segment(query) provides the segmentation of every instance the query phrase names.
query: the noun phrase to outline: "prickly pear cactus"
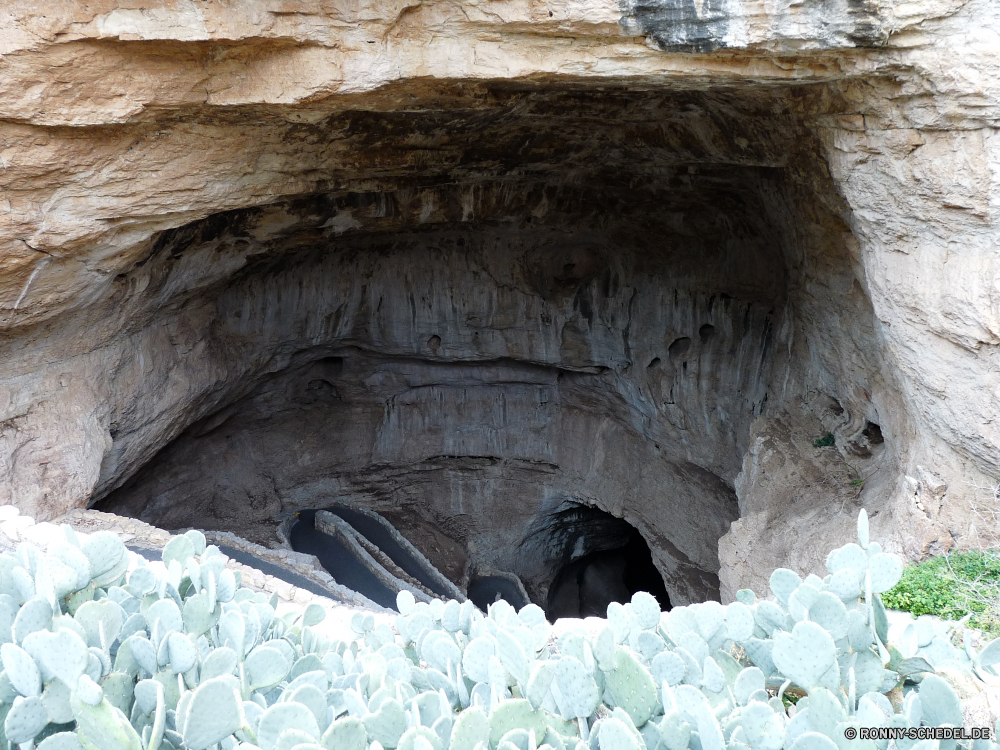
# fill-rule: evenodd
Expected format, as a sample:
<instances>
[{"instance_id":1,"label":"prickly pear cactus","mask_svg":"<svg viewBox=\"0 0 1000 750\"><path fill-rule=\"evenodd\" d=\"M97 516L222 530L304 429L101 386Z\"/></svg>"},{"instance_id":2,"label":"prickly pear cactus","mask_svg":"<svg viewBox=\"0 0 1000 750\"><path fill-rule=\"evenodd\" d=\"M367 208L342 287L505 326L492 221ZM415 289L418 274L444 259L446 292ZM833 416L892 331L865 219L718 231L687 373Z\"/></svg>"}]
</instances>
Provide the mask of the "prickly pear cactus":
<instances>
[{"instance_id":1,"label":"prickly pear cactus","mask_svg":"<svg viewBox=\"0 0 1000 750\"><path fill-rule=\"evenodd\" d=\"M155 565L129 552L115 535L66 533L66 540L47 553L26 544L0 558L0 749L51 750L691 750L846 750L845 727L959 724L963 705L945 676L954 669L1000 681L1000 642L960 649L925 620L913 621L892 644L880 596L901 577L902 562L870 540L867 516L861 511L857 541L829 553L826 578L779 569L769 578L773 600L742 590L733 604L701 603L661 612L655 598L640 591L628 604L611 604L604 627L571 629L554 642L543 612L533 604L518 612L502 601L481 612L469 602L421 602L401 591L394 626L359 611L342 632L329 623L320 604L278 614L275 600L243 588L220 554L197 530L172 538ZM999 750L993 742L957 743L965 750ZM780 696L802 696L791 715Z\"/></svg>"}]
</instances>

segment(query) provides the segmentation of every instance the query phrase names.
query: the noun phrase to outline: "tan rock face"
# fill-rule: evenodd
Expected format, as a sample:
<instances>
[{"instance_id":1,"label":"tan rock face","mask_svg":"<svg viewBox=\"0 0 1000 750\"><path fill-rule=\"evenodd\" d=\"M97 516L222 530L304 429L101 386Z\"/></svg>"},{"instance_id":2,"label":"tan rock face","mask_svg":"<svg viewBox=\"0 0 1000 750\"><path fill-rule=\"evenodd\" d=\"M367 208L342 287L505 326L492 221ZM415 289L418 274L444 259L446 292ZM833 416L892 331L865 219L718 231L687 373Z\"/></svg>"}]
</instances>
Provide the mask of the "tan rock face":
<instances>
[{"instance_id":1,"label":"tan rock face","mask_svg":"<svg viewBox=\"0 0 1000 750\"><path fill-rule=\"evenodd\" d=\"M602 508L640 529L676 603L765 586L778 564L821 573L824 551L846 539L861 505L885 547L911 556L996 542L1000 312L997 256L1000 10L988 0L920 0L911 3L690 0L370 4L268 0L174 2L63 2L39 15L33 3L7 3L0 19L0 498L43 520L92 503L160 525L236 529L265 542L279 518L333 496L368 504L404 523L447 568L469 564L517 572L539 598L577 547L551 520L576 503ZM836 445L813 447L828 432Z\"/></svg>"}]
</instances>

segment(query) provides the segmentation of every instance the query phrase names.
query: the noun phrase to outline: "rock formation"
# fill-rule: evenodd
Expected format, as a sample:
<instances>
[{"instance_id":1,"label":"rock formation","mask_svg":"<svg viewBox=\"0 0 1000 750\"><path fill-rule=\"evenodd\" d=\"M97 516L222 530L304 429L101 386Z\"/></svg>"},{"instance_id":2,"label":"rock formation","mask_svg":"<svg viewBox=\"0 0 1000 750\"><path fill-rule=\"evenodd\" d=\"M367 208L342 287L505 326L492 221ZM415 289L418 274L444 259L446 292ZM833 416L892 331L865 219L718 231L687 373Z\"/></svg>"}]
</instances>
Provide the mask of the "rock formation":
<instances>
[{"instance_id":1,"label":"rock formation","mask_svg":"<svg viewBox=\"0 0 1000 750\"><path fill-rule=\"evenodd\" d=\"M42 520L92 505L167 528L199 525L274 544L277 525L295 511L348 501L385 514L453 581L487 568L519 575L532 598L543 601L560 565L612 545L599 529L560 526L564 513L589 506L623 519L644 536L673 603L732 595L778 565L815 571L863 505L887 548L915 558L944 549L994 543L1000 470L998 236L1000 144L1000 8L991 0L621 0L337 3L330 0L57 1L41 15L33 2L14 0L0 13L0 499Z\"/></svg>"}]
</instances>

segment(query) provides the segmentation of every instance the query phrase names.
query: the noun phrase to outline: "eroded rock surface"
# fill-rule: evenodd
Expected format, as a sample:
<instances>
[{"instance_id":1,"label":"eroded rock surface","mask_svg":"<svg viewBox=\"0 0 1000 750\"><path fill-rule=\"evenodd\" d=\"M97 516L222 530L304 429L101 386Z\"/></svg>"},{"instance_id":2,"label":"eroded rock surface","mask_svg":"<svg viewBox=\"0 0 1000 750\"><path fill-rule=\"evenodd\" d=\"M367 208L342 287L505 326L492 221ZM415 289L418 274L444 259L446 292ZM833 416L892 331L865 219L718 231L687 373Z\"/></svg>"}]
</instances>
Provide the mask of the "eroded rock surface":
<instances>
[{"instance_id":1,"label":"eroded rock surface","mask_svg":"<svg viewBox=\"0 0 1000 750\"><path fill-rule=\"evenodd\" d=\"M1000 10L988 0L774 3L741 0L452 4L239 2L101 2L62 2L42 17L29 2L8 4L0 21L0 327L0 499L44 519L93 503L161 525L235 529L257 542L273 541L278 520L336 496L383 511L456 581L478 567L516 572L540 598L571 545L551 519L572 504L595 506L623 518L644 534L674 603L764 587L775 565L820 571L817 551L837 546L861 504L888 548L916 558L936 550L996 542L1000 314L996 258ZM835 446L812 446L830 432Z\"/></svg>"}]
</instances>

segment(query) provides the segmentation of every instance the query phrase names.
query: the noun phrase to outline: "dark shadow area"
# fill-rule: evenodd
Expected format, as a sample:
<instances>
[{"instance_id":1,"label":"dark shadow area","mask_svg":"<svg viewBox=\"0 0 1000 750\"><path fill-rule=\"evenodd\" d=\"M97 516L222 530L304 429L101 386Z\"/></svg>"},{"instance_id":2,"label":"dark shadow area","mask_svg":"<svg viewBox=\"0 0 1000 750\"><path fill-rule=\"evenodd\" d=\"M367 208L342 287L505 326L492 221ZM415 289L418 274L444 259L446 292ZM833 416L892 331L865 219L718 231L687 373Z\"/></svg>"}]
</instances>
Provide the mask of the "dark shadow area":
<instances>
[{"instance_id":1,"label":"dark shadow area","mask_svg":"<svg viewBox=\"0 0 1000 750\"><path fill-rule=\"evenodd\" d=\"M637 591L646 591L655 597L664 612L672 607L661 575L653 563L651 551L640 533L623 520L592 508L581 508L572 510L581 534L574 543L574 550L584 549L603 542L600 538L587 538L588 528L607 534L608 527L613 528L619 538L624 534L626 541L620 546L592 551L575 557L558 571L549 590L546 606L546 615L550 621L563 617L606 616L608 605L612 602L627 603ZM583 524L588 517L594 524Z\"/></svg>"},{"instance_id":2,"label":"dark shadow area","mask_svg":"<svg viewBox=\"0 0 1000 750\"><path fill-rule=\"evenodd\" d=\"M467 588L467 594L470 600L483 612L487 612L489 605L502 598L518 610L530 603L514 582L501 576L483 575L472 579Z\"/></svg>"},{"instance_id":3,"label":"dark shadow area","mask_svg":"<svg viewBox=\"0 0 1000 750\"><path fill-rule=\"evenodd\" d=\"M334 110L315 126L281 136L300 140L313 191L235 208L160 233L119 283L141 356L122 363L110 386L122 392L106 414L111 438L90 505L164 528L222 529L263 545L276 544L277 520L335 497L376 509L460 588L471 571L515 573L531 600L563 615L604 614L608 601L626 601L638 589L681 604L721 597L719 544L740 514L734 488L759 418L799 417L801 390L817 379L815 341L823 341L822 380L835 392L860 392L859 371L878 373L864 294L848 305L840 289L856 289L845 209L811 123L836 107L819 89L773 85L659 90L616 85L594 89L586 80L435 83L403 110ZM694 16L692 0L644 0L645 13L680 24L671 45L712 43L719 0L707 0ZM291 534L296 548L317 555L337 581L379 600L376 583L311 526L305 514ZM440 593L379 530L340 514L412 580ZM884 442L873 406L864 406L873 422L836 444L856 457L878 456ZM634 521L653 548L623 519L578 504L585 498ZM830 421L864 425L845 401L849 419Z\"/></svg>"}]
</instances>

